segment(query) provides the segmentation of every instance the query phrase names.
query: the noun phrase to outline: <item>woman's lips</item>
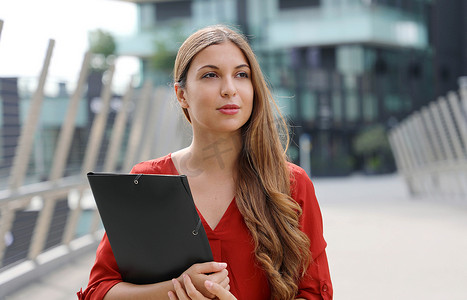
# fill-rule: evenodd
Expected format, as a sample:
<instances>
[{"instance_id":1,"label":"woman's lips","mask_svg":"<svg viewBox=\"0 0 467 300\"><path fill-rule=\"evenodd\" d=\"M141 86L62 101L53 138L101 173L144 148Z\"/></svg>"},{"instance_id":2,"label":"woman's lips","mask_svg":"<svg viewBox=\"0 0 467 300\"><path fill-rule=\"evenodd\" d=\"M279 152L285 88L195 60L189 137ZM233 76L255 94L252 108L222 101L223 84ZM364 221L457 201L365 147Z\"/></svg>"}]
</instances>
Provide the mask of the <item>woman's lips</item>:
<instances>
[{"instance_id":1,"label":"woman's lips","mask_svg":"<svg viewBox=\"0 0 467 300\"><path fill-rule=\"evenodd\" d=\"M218 109L221 113L229 115L233 115L239 112L240 107L236 105L234 105L228 104L223 106Z\"/></svg>"}]
</instances>

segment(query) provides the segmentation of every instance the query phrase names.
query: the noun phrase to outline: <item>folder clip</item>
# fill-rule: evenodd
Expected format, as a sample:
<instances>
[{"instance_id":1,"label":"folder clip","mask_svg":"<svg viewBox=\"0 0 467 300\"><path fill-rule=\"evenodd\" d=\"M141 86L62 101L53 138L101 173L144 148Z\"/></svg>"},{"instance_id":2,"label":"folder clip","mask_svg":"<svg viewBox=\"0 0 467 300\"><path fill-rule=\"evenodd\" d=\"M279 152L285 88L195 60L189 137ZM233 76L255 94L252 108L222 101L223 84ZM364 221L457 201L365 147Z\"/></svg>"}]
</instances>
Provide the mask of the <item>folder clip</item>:
<instances>
[{"instance_id":1,"label":"folder clip","mask_svg":"<svg viewBox=\"0 0 467 300\"><path fill-rule=\"evenodd\" d=\"M201 219L200 217L198 223L196 227L192 232L192 234L196 236L197 234L198 236L200 225L201 227Z\"/></svg>"},{"instance_id":2,"label":"folder clip","mask_svg":"<svg viewBox=\"0 0 467 300\"><path fill-rule=\"evenodd\" d=\"M134 180L134 184L137 185L139 183L138 179L144 174L138 174Z\"/></svg>"}]
</instances>

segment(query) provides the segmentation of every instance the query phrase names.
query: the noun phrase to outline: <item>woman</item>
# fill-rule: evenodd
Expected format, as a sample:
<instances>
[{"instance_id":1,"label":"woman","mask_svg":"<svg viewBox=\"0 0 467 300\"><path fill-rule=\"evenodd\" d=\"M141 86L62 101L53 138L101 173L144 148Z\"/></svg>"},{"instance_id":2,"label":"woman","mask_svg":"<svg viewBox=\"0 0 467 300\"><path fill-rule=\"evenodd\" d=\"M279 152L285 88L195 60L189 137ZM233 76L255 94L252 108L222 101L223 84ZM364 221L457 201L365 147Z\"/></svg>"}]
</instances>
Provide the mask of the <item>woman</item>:
<instances>
[{"instance_id":1,"label":"woman","mask_svg":"<svg viewBox=\"0 0 467 300\"><path fill-rule=\"evenodd\" d=\"M243 36L224 26L211 26L198 31L189 37L179 49L174 67L175 91L179 103L193 130L192 144L188 147L161 158L137 164L131 173L162 174L187 174L193 197L208 237L215 262L195 264L174 280L146 285L123 283L106 235L99 246L87 289L77 295L82 299L204 299L216 297L220 299L332 299L332 289L325 249L321 215L312 184L302 168L287 162L274 117L273 107L277 110L254 54ZM281 118L281 131L288 138L285 121Z\"/></svg>"}]
</instances>

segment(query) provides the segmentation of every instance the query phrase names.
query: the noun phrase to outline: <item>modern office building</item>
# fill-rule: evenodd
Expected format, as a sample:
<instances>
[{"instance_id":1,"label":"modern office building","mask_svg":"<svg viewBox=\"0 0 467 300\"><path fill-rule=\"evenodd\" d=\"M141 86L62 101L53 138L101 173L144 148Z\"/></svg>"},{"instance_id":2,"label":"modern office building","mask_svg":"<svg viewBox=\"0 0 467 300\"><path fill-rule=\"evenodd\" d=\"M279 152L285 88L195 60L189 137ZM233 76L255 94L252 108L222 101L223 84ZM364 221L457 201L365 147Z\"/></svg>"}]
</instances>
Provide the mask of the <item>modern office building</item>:
<instances>
[{"instance_id":1,"label":"modern office building","mask_svg":"<svg viewBox=\"0 0 467 300\"><path fill-rule=\"evenodd\" d=\"M433 3L428 0L205 0L164 1L130 0L137 4L139 13L139 31L135 36L119 39L119 54L140 56L143 76L159 83L169 82L167 69L158 64L159 68L153 68L154 59L170 58L186 36L202 26L219 23L234 25L246 34L259 58L263 70L284 113L291 122L294 133L289 153L292 159L299 163L314 175L332 175L345 174L357 170L367 170L380 171L391 167L391 157L385 152L383 143L356 148L356 139L365 140L364 136L377 126L388 128L416 109L434 99L435 91L430 26Z\"/></svg>"}]
</instances>

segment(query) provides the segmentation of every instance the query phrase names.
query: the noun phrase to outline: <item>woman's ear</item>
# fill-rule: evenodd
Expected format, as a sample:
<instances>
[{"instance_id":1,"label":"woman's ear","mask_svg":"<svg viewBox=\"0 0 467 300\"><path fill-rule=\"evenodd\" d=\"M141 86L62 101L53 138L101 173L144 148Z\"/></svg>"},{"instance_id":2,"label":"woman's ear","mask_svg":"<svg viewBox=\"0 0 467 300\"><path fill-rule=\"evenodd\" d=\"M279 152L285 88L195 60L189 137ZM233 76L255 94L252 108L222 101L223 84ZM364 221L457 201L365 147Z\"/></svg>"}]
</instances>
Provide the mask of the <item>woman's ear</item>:
<instances>
[{"instance_id":1,"label":"woman's ear","mask_svg":"<svg viewBox=\"0 0 467 300\"><path fill-rule=\"evenodd\" d=\"M182 108L188 108L188 104L186 100L186 94L185 89L181 87L179 83L175 83L174 87L177 100Z\"/></svg>"}]
</instances>

